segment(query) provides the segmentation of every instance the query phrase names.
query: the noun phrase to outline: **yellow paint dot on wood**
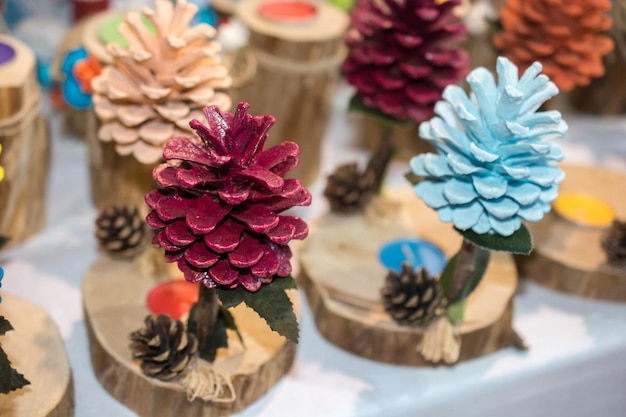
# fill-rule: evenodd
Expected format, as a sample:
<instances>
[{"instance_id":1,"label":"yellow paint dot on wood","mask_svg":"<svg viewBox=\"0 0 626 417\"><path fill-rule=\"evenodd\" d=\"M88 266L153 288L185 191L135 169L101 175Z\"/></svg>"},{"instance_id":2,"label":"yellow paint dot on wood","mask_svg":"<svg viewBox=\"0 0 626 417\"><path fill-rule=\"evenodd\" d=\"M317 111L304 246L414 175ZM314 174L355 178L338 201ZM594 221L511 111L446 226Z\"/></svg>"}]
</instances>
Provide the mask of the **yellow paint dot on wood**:
<instances>
[{"instance_id":1,"label":"yellow paint dot on wood","mask_svg":"<svg viewBox=\"0 0 626 417\"><path fill-rule=\"evenodd\" d=\"M565 219L582 226L603 228L610 226L615 217L615 213L611 206L599 198L583 193L564 193L556 199L553 205L556 212Z\"/></svg>"}]
</instances>

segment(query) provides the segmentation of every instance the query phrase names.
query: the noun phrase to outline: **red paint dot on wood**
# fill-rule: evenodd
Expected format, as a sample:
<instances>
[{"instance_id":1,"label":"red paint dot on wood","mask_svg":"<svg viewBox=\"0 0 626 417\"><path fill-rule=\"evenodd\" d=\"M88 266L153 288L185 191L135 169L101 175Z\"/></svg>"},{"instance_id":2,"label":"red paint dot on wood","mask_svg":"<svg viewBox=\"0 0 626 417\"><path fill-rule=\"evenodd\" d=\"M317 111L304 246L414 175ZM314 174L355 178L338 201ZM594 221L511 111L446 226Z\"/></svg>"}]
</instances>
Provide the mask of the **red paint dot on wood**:
<instances>
[{"instance_id":1,"label":"red paint dot on wood","mask_svg":"<svg viewBox=\"0 0 626 417\"><path fill-rule=\"evenodd\" d=\"M152 314L166 314L176 320L188 313L193 305L198 299L198 284L189 282L185 280L173 280L167 282L161 283L152 288L148 294L146 302L148 308Z\"/></svg>"},{"instance_id":2,"label":"red paint dot on wood","mask_svg":"<svg viewBox=\"0 0 626 417\"><path fill-rule=\"evenodd\" d=\"M317 6L305 1L288 0L284 1L272 1L264 3L259 6L259 10L260 15L268 19L279 22L301 22L306 21L314 17L317 13Z\"/></svg>"}]
</instances>

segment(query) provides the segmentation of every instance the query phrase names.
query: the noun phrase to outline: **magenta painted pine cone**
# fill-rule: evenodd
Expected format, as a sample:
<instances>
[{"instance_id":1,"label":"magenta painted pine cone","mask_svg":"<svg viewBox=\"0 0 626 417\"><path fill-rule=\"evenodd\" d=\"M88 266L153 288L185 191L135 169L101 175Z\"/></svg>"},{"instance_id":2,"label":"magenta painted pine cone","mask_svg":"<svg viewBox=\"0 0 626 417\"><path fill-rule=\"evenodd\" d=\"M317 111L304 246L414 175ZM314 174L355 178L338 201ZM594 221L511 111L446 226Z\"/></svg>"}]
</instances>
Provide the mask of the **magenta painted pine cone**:
<instances>
[{"instance_id":1,"label":"magenta painted pine cone","mask_svg":"<svg viewBox=\"0 0 626 417\"><path fill-rule=\"evenodd\" d=\"M293 142L285 142L264 151L268 130L276 120L270 115L252 116L247 113L249 104L240 102L235 113L221 114L216 105L204 109L208 126L195 119L189 123L199 137L174 137L167 142L163 152L165 162L154 169L153 176L161 188L153 190L146 195L146 201L151 210L146 219L149 225L156 230L152 243L165 249L167 262L177 262L187 281L200 282L210 288L218 287L234 288L240 285L250 291L256 291L264 284L271 283L274 277L284 277L291 274L291 252L287 244L291 239L304 239L308 233L308 225L298 217L277 214L294 206L310 205L311 195L297 179L284 179L284 175L298 164L299 147Z\"/></svg>"},{"instance_id":2,"label":"magenta painted pine cone","mask_svg":"<svg viewBox=\"0 0 626 417\"><path fill-rule=\"evenodd\" d=\"M461 0L450 0L443 2L439 0L361 0L351 13L352 25L346 36L346 43L351 51L343 65L343 70L349 83L356 87L364 104L397 119L411 119L418 122L431 118L435 104L441 97L443 89L448 85L457 83L467 72L469 63L468 54L460 48L467 30L453 10Z\"/></svg>"}]
</instances>

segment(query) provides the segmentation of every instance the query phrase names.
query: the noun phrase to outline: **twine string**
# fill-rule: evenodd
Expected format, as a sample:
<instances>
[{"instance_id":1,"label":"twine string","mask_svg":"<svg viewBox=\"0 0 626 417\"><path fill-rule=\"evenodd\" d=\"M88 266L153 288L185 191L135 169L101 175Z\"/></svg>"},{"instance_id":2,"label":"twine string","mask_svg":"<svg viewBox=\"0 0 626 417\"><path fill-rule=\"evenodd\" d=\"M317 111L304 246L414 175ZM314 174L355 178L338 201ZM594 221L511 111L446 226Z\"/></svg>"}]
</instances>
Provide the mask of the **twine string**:
<instances>
[{"instance_id":1,"label":"twine string","mask_svg":"<svg viewBox=\"0 0 626 417\"><path fill-rule=\"evenodd\" d=\"M188 401L193 401L197 398L206 401L218 403L230 403L236 400L236 395L230 375L217 371L212 364L196 357L190 365L186 372L181 376L179 381L186 390Z\"/></svg>"}]
</instances>

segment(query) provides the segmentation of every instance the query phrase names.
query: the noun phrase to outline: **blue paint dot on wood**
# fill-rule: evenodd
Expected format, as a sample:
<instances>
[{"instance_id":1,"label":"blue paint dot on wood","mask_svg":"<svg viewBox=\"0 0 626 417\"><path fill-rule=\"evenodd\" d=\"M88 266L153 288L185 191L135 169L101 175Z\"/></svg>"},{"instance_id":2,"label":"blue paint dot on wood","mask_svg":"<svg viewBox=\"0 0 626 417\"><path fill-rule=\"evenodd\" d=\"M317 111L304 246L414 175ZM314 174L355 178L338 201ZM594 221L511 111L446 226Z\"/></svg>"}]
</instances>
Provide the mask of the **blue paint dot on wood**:
<instances>
[{"instance_id":1,"label":"blue paint dot on wood","mask_svg":"<svg viewBox=\"0 0 626 417\"><path fill-rule=\"evenodd\" d=\"M405 238L392 241L384 245L379 252L379 259L386 268L400 272L401 266L405 261L411 264L413 268L424 267L433 275L440 274L446 264L446 257L442 250L432 243L423 239L411 238Z\"/></svg>"}]
</instances>

